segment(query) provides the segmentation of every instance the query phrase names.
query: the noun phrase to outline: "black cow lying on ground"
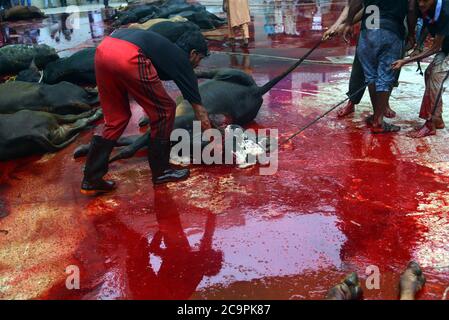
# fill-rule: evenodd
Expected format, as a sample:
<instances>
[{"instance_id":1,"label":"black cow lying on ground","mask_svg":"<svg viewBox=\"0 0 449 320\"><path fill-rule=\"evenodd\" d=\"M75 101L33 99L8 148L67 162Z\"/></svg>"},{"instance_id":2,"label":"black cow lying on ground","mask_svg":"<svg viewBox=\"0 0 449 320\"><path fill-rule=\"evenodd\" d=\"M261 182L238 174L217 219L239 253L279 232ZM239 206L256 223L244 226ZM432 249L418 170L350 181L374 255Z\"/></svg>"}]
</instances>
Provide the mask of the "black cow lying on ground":
<instances>
[{"instance_id":1,"label":"black cow lying on ground","mask_svg":"<svg viewBox=\"0 0 449 320\"><path fill-rule=\"evenodd\" d=\"M203 104L211 117L226 119L226 124L234 124L243 126L254 120L258 113L263 102L263 96L297 67L301 63L301 59L282 74L276 77L261 87L257 85L252 77L242 71L234 69L220 69L204 72L197 72L198 78L210 79L200 84L199 89ZM141 136L125 137L117 142L117 146L126 146L110 159L113 161L132 157L137 151L147 146L147 142L149 138L149 131ZM191 132L193 128L193 123L195 116L191 105L179 98L175 121L174 129L182 128ZM73 157L79 157L87 154L90 146L84 145L77 148ZM149 122L147 118L140 122L140 125L145 125Z\"/></svg>"},{"instance_id":2,"label":"black cow lying on ground","mask_svg":"<svg viewBox=\"0 0 449 320\"><path fill-rule=\"evenodd\" d=\"M48 63L55 60L60 59L54 48L47 45L26 45L20 44L18 45L8 45L0 48L0 75L5 75L16 74L21 71L29 68L33 61L38 68L41 69L45 68Z\"/></svg>"},{"instance_id":3,"label":"black cow lying on ground","mask_svg":"<svg viewBox=\"0 0 449 320\"><path fill-rule=\"evenodd\" d=\"M39 71L39 69L32 66L29 69L19 72L16 78L17 81L36 82L42 82L48 84L56 84L63 81L71 82L71 83L79 85L96 85L95 70L95 66L94 64L96 48L93 47L80 50L69 57L61 58L51 62L47 65L43 71Z\"/></svg>"},{"instance_id":4,"label":"black cow lying on ground","mask_svg":"<svg viewBox=\"0 0 449 320\"><path fill-rule=\"evenodd\" d=\"M189 4L182 0L171 0L173 1L168 1L161 5L153 4L145 4L138 6L132 6L124 10L117 13L113 25L115 27L136 22L143 23L151 19L162 18L169 18L178 15L183 16L203 29L213 29L226 23L226 21L207 11L205 7L199 4Z\"/></svg>"},{"instance_id":5,"label":"black cow lying on ground","mask_svg":"<svg viewBox=\"0 0 449 320\"><path fill-rule=\"evenodd\" d=\"M94 58L95 60L95 48L87 48L79 51L68 57L59 59L48 64L43 71L43 75L35 68L24 70L19 73L16 80L30 82L41 82L49 84L54 84L65 81L80 85L96 85ZM188 21L184 22L178 22L164 21L151 26L148 30L153 31L162 35L171 41L176 42L180 36L187 32L200 31L198 26Z\"/></svg>"},{"instance_id":6,"label":"black cow lying on ground","mask_svg":"<svg viewBox=\"0 0 449 320\"><path fill-rule=\"evenodd\" d=\"M95 48L87 48L75 53L69 57L59 59L48 64L44 70L43 77L43 82L49 84L55 84L63 81L67 81L76 84L87 85L96 83L95 74L94 57L95 59Z\"/></svg>"},{"instance_id":7,"label":"black cow lying on ground","mask_svg":"<svg viewBox=\"0 0 449 320\"><path fill-rule=\"evenodd\" d=\"M67 82L62 82L55 85L51 85L17 81L6 82L0 85L0 114L10 114L22 110L44 111L56 114L78 114L92 109L93 106L99 103L97 92L92 92Z\"/></svg>"},{"instance_id":8,"label":"black cow lying on ground","mask_svg":"<svg viewBox=\"0 0 449 320\"><path fill-rule=\"evenodd\" d=\"M175 43L184 33L189 32L201 31L199 27L195 24L189 21L185 22L175 22L168 21L164 22L161 22L149 28L148 30L155 32L163 36L171 41Z\"/></svg>"},{"instance_id":9,"label":"black cow lying on ground","mask_svg":"<svg viewBox=\"0 0 449 320\"><path fill-rule=\"evenodd\" d=\"M51 152L55 152L65 147L75 140L80 131L84 129L94 122L102 117L101 109L93 110L77 115L57 115L49 113L26 110L19 111L13 114L0 115L0 161L8 160L30 155Z\"/></svg>"},{"instance_id":10,"label":"black cow lying on ground","mask_svg":"<svg viewBox=\"0 0 449 320\"><path fill-rule=\"evenodd\" d=\"M8 9L2 10L0 13L0 21L12 21L23 20L43 18L45 17L45 14L38 8L34 6L30 6L30 7L18 5Z\"/></svg>"}]
</instances>

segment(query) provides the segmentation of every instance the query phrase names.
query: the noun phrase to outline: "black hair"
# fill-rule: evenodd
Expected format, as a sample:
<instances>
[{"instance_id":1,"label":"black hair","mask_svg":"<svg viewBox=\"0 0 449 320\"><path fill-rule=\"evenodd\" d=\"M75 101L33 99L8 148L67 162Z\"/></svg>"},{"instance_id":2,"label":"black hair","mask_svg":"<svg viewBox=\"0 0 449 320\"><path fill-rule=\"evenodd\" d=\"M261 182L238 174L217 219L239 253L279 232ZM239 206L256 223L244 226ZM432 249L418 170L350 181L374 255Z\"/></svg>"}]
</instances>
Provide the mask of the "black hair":
<instances>
[{"instance_id":1,"label":"black hair","mask_svg":"<svg viewBox=\"0 0 449 320\"><path fill-rule=\"evenodd\" d=\"M207 42L201 32L198 31L186 32L178 38L175 44L189 54L192 50L196 50L199 53L205 55L203 56L208 56L209 54Z\"/></svg>"}]
</instances>

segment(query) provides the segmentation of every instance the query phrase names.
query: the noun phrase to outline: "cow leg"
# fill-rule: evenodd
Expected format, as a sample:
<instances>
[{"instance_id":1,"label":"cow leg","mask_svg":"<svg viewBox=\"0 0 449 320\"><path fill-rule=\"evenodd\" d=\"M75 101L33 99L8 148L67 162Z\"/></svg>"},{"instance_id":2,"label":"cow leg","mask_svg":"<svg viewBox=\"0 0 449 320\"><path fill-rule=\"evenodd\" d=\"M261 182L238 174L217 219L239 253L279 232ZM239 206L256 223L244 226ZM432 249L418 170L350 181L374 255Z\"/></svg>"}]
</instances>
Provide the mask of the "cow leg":
<instances>
[{"instance_id":1,"label":"cow leg","mask_svg":"<svg viewBox=\"0 0 449 320\"><path fill-rule=\"evenodd\" d=\"M60 144L68 140L75 135L92 123L100 119L102 116L101 108L92 115L88 117L81 118L72 123L68 124L64 124L58 127L59 128L52 133L52 142L55 144Z\"/></svg>"},{"instance_id":2,"label":"cow leg","mask_svg":"<svg viewBox=\"0 0 449 320\"><path fill-rule=\"evenodd\" d=\"M117 153L113 156L111 157L110 162L113 162L121 159L125 159L130 158L138 151L143 148L147 146L150 137L149 137L151 132L149 129L145 134L139 137L131 144L123 148Z\"/></svg>"},{"instance_id":3,"label":"cow leg","mask_svg":"<svg viewBox=\"0 0 449 320\"><path fill-rule=\"evenodd\" d=\"M92 110L92 106L86 103L78 102L71 104L67 106L67 109L70 110L75 110L79 112L86 112Z\"/></svg>"},{"instance_id":4,"label":"cow leg","mask_svg":"<svg viewBox=\"0 0 449 320\"><path fill-rule=\"evenodd\" d=\"M54 116L58 122L58 124L70 124L75 122L78 120L90 117L92 116L101 109L95 110L96 109L92 109L92 110L82 113L78 115L57 115L55 114Z\"/></svg>"},{"instance_id":5,"label":"cow leg","mask_svg":"<svg viewBox=\"0 0 449 320\"><path fill-rule=\"evenodd\" d=\"M205 71L195 71L196 77L200 79L210 79L214 78L216 74L217 74L219 70L217 69L213 70Z\"/></svg>"},{"instance_id":6,"label":"cow leg","mask_svg":"<svg viewBox=\"0 0 449 320\"><path fill-rule=\"evenodd\" d=\"M149 120L148 116L144 116L140 118L138 122L139 127L143 127L149 125L150 123L150 118Z\"/></svg>"},{"instance_id":7,"label":"cow leg","mask_svg":"<svg viewBox=\"0 0 449 320\"><path fill-rule=\"evenodd\" d=\"M140 136L141 135L132 135L134 136L130 136L120 137L116 142L116 143L115 147L119 147L128 146L134 143ZM73 157L76 159L87 155L90 149L90 143L86 144L81 145L75 149Z\"/></svg>"}]
</instances>

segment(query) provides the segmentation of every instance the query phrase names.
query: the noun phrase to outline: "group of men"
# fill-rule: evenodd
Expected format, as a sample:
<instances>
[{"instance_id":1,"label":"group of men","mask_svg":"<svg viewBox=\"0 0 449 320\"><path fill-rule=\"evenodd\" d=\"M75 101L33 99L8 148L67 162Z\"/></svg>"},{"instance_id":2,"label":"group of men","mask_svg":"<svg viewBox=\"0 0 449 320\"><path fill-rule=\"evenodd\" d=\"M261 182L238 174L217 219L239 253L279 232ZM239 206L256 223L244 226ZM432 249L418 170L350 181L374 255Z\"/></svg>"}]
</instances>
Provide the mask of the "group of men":
<instances>
[{"instance_id":1,"label":"group of men","mask_svg":"<svg viewBox=\"0 0 449 320\"><path fill-rule=\"evenodd\" d=\"M425 72L425 90L420 110L419 117L425 120L425 124L418 130L410 133L410 137L419 138L431 135L435 135L437 130L445 127L442 115L442 94L444 90L444 83L449 76L449 19L449 0L349 0L347 5L336 22L324 35L325 40L333 36L341 35L346 39L351 34L353 26L361 21L361 29L351 75L349 87L349 102L346 107L339 111L338 115L342 117L354 112L355 107L362 99L366 86L368 86L374 114L367 118L367 123L374 133L398 132L401 127L386 122L383 118L394 118L397 114L390 108L389 99L393 87L397 86L400 69L405 65L423 60L435 54L434 59ZM433 38L432 46L423 51L423 44L429 33ZM416 33L417 19L420 19L422 28Z\"/></svg>"},{"instance_id":2,"label":"group of men","mask_svg":"<svg viewBox=\"0 0 449 320\"><path fill-rule=\"evenodd\" d=\"M184 34L175 44L155 33L132 29L121 29L106 37L96 50L95 64L98 88L105 119L105 124L102 136L94 136L85 166L81 192L90 196L114 190L116 183L102 179L108 170L108 160L116 141L123 133L131 116L129 96L133 97L143 108L150 118L151 137L148 142L149 152L148 158L154 185L186 179L189 175L189 169L176 169L169 166L170 144L170 134L173 128L176 105L164 89L161 80L173 80L181 91L183 96L192 106L203 130L211 128L207 111L202 105L196 77L193 70L208 53L207 43L200 32ZM400 70L404 65L421 60L436 54L435 58L426 71L425 81L426 87L419 116L426 121L423 127L410 135L414 137L433 135L445 126L442 116L442 92L444 82L449 76L449 27L449 0L349 0L338 21L324 34L323 40L341 34L345 39L351 34L354 24L361 22L361 29L349 87L350 102L338 115L344 116L353 112L355 105L359 103L367 86L375 113L366 120L373 133L399 132L400 127L385 121L384 118L394 118L396 114L390 107L389 100L393 87L397 85ZM422 19L424 31L420 32L422 42L426 34L430 33L434 39L431 47L421 52L416 40L415 30L418 18ZM230 0L226 0L229 14L234 10ZM406 57L406 51L413 49L413 53ZM239 19L239 26L248 19ZM248 34L243 30L245 40Z\"/></svg>"}]
</instances>

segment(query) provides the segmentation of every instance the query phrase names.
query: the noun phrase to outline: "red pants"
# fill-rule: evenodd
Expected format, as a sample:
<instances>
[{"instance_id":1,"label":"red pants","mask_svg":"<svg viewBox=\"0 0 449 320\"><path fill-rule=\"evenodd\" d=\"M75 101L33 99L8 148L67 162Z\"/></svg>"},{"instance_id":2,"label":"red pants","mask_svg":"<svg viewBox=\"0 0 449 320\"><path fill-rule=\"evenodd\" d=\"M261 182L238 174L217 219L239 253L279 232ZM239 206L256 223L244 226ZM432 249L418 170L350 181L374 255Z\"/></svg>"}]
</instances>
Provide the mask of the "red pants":
<instances>
[{"instance_id":1,"label":"red pants","mask_svg":"<svg viewBox=\"0 0 449 320\"><path fill-rule=\"evenodd\" d=\"M152 138L168 139L173 128L176 107L175 103L167 93L154 67L149 59L143 55L139 48L133 44L123 40L106 37L96 49L95 62L96 77L100 100L104 115L105 125L103 133L103 137L110 140L117 140L125 130L131 117L131 112L129 102L129 96L133 97L144 110L150 119L151 133Z\"/></svg>"}]
</instances>

